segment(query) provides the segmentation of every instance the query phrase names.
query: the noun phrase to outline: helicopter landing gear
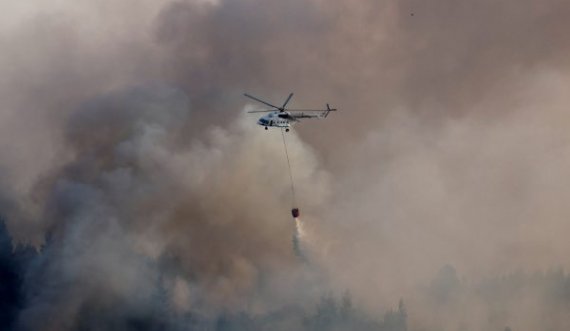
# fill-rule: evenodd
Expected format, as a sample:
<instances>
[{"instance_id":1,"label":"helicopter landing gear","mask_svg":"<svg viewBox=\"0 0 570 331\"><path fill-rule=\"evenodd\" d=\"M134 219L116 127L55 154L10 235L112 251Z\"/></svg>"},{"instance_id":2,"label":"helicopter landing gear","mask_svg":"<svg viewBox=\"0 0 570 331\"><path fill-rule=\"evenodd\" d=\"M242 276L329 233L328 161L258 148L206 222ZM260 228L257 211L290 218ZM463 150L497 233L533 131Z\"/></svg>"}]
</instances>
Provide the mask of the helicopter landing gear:
<instances>
[{"instance_id":1,"label":"helicopter landing gear","mask_svg":"<svg viewBox=\"0 0 570 331\"><path fill-rule=\"evenodd\" d=\"M268 130L268 127L265 127L265 130Z\"/></svg>"}]
</instances>

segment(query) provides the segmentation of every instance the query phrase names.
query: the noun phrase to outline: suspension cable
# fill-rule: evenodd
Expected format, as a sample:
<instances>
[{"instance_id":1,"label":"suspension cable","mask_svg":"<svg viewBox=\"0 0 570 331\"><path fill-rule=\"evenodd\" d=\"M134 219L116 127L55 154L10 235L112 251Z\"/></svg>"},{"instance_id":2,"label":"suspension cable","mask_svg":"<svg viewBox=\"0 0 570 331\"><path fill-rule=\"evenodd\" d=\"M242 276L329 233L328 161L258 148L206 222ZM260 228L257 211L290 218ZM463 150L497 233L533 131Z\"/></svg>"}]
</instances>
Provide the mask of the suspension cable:
<instances>
[{"instance_id":1,"label":"suspension cable","mask_svg":"<svg viewBox=\"0 0 570 331\"><path fill-rule=\"evenodd\" d=\"M283 141L284 148L288 166L290 179L291 184L292 200L293 207L297 206L296 205L295 191L293 178L291 166L286 142L284 132L282 127L281 130Z\"/></svg>"}]
</instances>

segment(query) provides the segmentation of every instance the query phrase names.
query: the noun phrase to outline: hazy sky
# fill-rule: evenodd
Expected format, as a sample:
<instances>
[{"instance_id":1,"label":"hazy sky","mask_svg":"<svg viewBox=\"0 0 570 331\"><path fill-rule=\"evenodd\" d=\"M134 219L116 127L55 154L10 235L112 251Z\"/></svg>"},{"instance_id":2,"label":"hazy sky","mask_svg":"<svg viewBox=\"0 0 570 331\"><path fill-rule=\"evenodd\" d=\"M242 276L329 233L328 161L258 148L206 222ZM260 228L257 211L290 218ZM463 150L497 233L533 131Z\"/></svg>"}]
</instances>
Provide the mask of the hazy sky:
<instances>
[{"instance_id":1,"label":"hazy sky","mask_svg":"<svg viewBox=\"0 0 570 331\"><path fill-rule=\"evenodd\" d=\"M81 304L104 294L128 297L165 274L178 308L212 311L231 306L263 311L281 302L298 300L305 295L304 271L292 254L289 184L279 131L255 126L256 117L243 112L255 106L240 94L248 92L278 104L293 90L293 107L321 107L327 102L341 110L322 121L303 121L288 135L293 169L306 233L304 245L314 264L334 288L350 290L356 300L372 310L390 308L401 296L415 303L418 287L433 278L444 264L454 265L460 277L472 280L498 276L521 270L531 271L568 266L570 143L570 35L570 2L561 0L452 1L448 0L323 1L319 0L121 1L49 1L0 2L0 214L6 218L11 234L20 242L43 243L47 236L56 243L44 255L44 262L30 273L30 287L40 294L22 316L53 316L47 329L65 329ZM518 323L529 328L539 322L522 318ZM162 261L159 268L146 266L145 259ZM85 271L89 265L100 277Z\"/></svg>"}]
</instances>

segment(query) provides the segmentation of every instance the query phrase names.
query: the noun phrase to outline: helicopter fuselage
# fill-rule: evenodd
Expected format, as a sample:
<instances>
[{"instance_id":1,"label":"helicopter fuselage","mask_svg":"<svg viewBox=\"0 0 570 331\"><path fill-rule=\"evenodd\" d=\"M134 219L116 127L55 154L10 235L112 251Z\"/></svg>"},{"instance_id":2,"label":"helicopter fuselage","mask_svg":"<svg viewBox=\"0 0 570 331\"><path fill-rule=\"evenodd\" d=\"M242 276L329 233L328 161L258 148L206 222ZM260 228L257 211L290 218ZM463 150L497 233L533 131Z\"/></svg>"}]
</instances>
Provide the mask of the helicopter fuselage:
<instances>
[{"instance_id":1,"label":"helicopter fuselage","mask_svg":"<svg viewBox=\"0 0 570 331\"><path fill-rule=\"evenodd\" d=\"M257 124L266 127L290 128L291 124L289 119L287 118L291 116L288 112L284 112L274 111L276 112L271 112L266 115L262 116L257 122Z\"/></svg>"}]
</instances>

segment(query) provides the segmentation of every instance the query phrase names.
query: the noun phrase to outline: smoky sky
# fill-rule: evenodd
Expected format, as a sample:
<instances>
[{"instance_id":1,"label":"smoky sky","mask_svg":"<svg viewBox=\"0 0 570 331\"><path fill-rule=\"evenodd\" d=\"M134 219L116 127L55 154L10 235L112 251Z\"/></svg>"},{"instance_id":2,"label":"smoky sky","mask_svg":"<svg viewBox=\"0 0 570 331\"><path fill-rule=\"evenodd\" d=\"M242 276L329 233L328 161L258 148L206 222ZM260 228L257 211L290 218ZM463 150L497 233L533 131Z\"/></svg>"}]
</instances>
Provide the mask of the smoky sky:
<instances>
[{"instance_id":1,"label":"smoky sky","mask_svg":"<svg viewBox=\"0 0 570 331\"><path fill-rule=\"evenodd\" d=\"M406 1L272 0L166 1L97 1L2 3L0 82L0 212L15 243L29 243L45 250L27 274L23 285L27 296L17 320L22 329L64 330L78 328L80 317L117 300L136 312L154 299L153 285L164 286L175 309L210 315L226 309L264 312L284 304L312 300L328 288L351 291L353 299L371 312L386 310L402 297L410 303L410 329L481 327L496 308L469 289L457 290L460 303L450 316L440 313L445 304L427 299L433 292L421 290L434 277L478 281L516 272L568 268L567 250L570 147L568 130L570 30L570 3L560 0ZM327 102L340 109L323 121L302 121L287 137L304 229L303 245L312 269L297 260L290 244L295 225L290 219L291 197L280 132L265 132L245 110L258 109L241 95L245 91L278 104L293 91L292 107L322 107ZM501 323L535 329L542 315L524 314L537 304L530 289L518 300L504 301ZM545 295L540 300L560 309L554 295ZM455 266L449 277L439 271L445 265ZM471 308L478 312L471 318L459 320Z\"/></svg>"}]
</instances>

